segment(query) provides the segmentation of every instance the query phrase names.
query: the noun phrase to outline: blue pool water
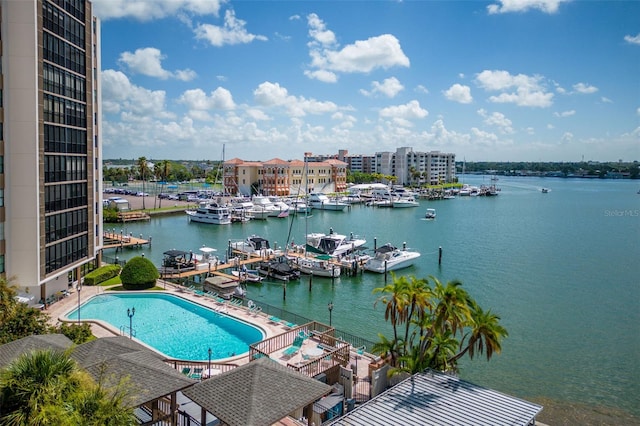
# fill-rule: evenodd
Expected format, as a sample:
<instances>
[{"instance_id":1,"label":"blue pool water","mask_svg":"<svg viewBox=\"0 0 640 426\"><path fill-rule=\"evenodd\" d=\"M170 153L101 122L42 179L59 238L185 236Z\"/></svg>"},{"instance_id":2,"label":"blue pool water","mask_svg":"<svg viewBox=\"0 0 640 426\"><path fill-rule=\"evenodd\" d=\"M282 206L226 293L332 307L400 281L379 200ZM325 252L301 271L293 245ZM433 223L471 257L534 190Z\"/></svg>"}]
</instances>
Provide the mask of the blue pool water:
<instances>
[{"instance_id":1,"label":"blue pool water","mask_svg":"<svg viewBox=\"0 0 640 426\"><path fill-rule=\"evenodd\" d=\"M208 350L212 350L211 359L215 360L247 353L249 344L262 340L265 335L259 328L176 296L163 293L138 293L134 294L115 293L97 295L80 306L80 320L101 320L128 334L130 321L126 311L135 308L135 313L131 320L135 338L171 358L187 360L208 360ZM77 320L79 311L75 309L67 314L68 320Z\"/></svg>"}]
</instances>

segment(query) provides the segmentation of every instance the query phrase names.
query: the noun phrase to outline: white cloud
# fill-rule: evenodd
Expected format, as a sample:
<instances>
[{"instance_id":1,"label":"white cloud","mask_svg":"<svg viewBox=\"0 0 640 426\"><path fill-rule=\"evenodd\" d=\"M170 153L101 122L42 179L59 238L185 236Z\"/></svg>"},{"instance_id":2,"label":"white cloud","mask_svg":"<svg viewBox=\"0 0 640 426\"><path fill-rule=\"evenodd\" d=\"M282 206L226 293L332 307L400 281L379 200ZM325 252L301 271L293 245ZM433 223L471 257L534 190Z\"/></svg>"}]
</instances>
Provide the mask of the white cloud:
<instances>
[{"instance_id":1,"label":"white cloud","mask_svg":"<svg viewBox=\"0 0 640 426\"><path fill-rule=\"evenodd\" d=\"M271 119L265 112L259 109L255 108L250 108L245 111L245 113L252 119L258 121L267 121Z\"/></svg>"},{"instance_id":2,"label":"white cloud","mask_svg":"<svg viewBox=\"0 0 640 426\"><path fill-rule=\"evenodd\" d=\"M443 92L446 98L449 100L464 104L470 104L473 100L470 91L470 87L462 85L456 83L450 87L450 88Z\"/></svg>"},{"instance_id":3,"label":"white cloud","mask_svg":"<svg viewBox=\"0 0 640 426\"><path fill-rule=\"evenodd\" d=\"M500 132L504 134L510 134L514 133L512 125L512 121L508 119L505 115L499 112L495 112L488 114L483 108L477 111L479 115L485 119L484 123L490 126L498 127Z\"/></svg>"},{"instance_id":4,"label":"white cloud","mask_svg":"<svg viewBox=\"0 0 640 426\"><path fill-rule=\"evenodd\" d=\"M94 14L103 20L123 18L130 17L142 21L148 21L177 15L180 13L188 13L194 15L211 15L218 16L221 4L225 0L156 0L152 1L146 0L92 0Z\"/></svg>"},{"instance_id":5,"label":"white cloud","mask_svg":"<svg viewBox=\"0 0 640 426\"><path fill-rule=\"evenodd\" d=\"M558 112L554 112L554 116L561 118L568 117L575 115L576 111L574 110L567 110L569 111Z\"/></svg>"},{"instance_id":6,"label":"white cloud","mask_svg":"<svg viewBox=\"0 0 640 426\"><path fill-rule=\"evenodd\" d=\"M324 70L317 70L313 71L305 70L304 75L312 79L315 79L323 82L330 83L335 83L338 79L336 74L330 71Z\"/></svg>"},{"instance_id":7,"label":"white cloud","mask_svg":"<svg viewBox=\"0 0 640 426\"><path fill-rule=\"evenodd\" d=\"M640 115L640 107L638 107L636 111L636 113L639 117Z\"/></svg>"},{"instance_id":8,"label":"white cloud","mask_svg":"<svg viewBox=\"0 0 640 426\"><path fill-rule=\"evenodd\" d=\"M633 36L629 35L625 35L624 38L625 41L631 44L635 44L640 45L640 33L636 34L638 35Z\"/></svg>"},{"instance_id":9,"label":"white cloud","mask_svg":"<svg viewBox=\"0 0 640 426\"><path fill-rule=\"evenodd\" d=\"M597 92L598 90L599 89L594 86L593 86L583 83L578 83L572 86L575 92L583 94L589 94Z\"/></svg>"},{"instance_id":10,"label":"white cloud","mask_svg":"<svg viewBox=\"0 0 640 426\"><path fill-rule=\"evenodd\" d=\"M405 88L396 77L391 77L386 79L381 83L377 81L371 82L372 89L371 91L367 91L363 89L359 91L364 95L367 96L374 96L377 94L381 94L389 98L393 98L400 92Z\"/></svg>"},{"instance_id":11,"label":"white cloud","mask_svg":"<svg viewBox=\"0 0 640 426\"><path fill-rule=\"evenodd\" d=\"M284 107L292 117L300 117L309 114L323 114L333 112L337 110L337 105L332 102L323 102L312 99L306 99L303 97L297 97L288 94L287 89L280 86L278 83L265 82L260 84L254 92L254 100L260 105L266 107Z\"/></svg>"},{"instance_id":12,"label":"white cloud","mask_svg":"<svg viewBox=\"0 0 640 426\"><path fill-rule=\"evenodd\" d=\"M150 47L138 49L133 53L127 51L121 54L118 62L127 66L129 70L135 73L158 78L164 80L171 78L175 78L184 81L188 81L193 80L196 76L195 72L188 69L175 71L175 73L164 69L161 64L162 60L166 58L159 49Z\"/></svg>"},{"instance_id":13,"label":"white cloud","mask_svg":"<svg viewBox=\"0 0 640 426\"><path fill-rule=\"evenodd\" d=\"M106 114L120 114L125 117L130 117L135 115L139 116L160 117L165 118L173 116L164 110L165 106L165 99L166 95L165 91L152 91L132 84L123 72L112 70L104 70L102 73L102 91L103 109Z\"/></svg>"},{"instance_id":14,"label":"white cloud","mask_svg":"<svg viewBox=\"0 0 640 426\"><path fill-rule=\"evenodd\" d=\"M210 118L207 113L207 111L214 110L231 110L235 108L235 104L232 97L231 93L226 89L219 87L208 96L206 94L203 90L200 89L186 90L178 100L181 103L185 104L189 111L189 115L200 120L207 120Z\"/></svg>"},{"instance_id":15,"label":"white cloud","mask_svg":"<svg viewBox=\"0 0 640 426\"><path fill-rule=\"evenodd\" d=\"M312 13L307 17L309 29L309 36L316 42L324 46L332 46L336 44L336 39L335 35L331 30L327 30L324 22L317 15Z\"/></svg>"},{"instance_id":16,"label":"white cloud","mask_svg":"<svg viewBox=\"0 0 640 426\"><path fill-rule=\"evenodd\" d=\"M571 142L574 138L574 134L570 132L566 132L562 135L561 140L563 142Z\"/></svg>"},{"instance_id":17,"label":"white cloud","mask_svg":"<svg viewBox=\"0 0 640 426\"><path fill-rule=\"evenodd\" d=\"M475 82L480 87L488 91L501 91L499 95L490 97L489 101L497 103L513 103L519 106L540 107L548 107L552 105L553 101L553 93L548 93L542 83L543 78L540 76L528 76L523 74L513 75L506 71L500 70L484 70L476 76Z\"/></svg>"},{"instance_id":18,"label":"white cloud","mask_svg":"<svg viewBox=\"0 0 640 426\"><path fill-rule=\"evenodd\" d=\"M226 45L245 44L250 43L255 40L265 41L268 40L266 36L250 34L245 28L246 22L236 18L233 10L227 10L225 14L223 27L210 24L198 24L194 30L195 35L197 39L204 40L214 46L219 47Z\"/></svg>"},{"instance_id":19,"label":"white cloud","mask_svg":"<svg viewBox=\"0 0 640 426\"><path fill-rule=\"evenodd\" d=\"M327 74L317 72L322 71L326 73L367 73L380 68L387 69L397 66L409 67L410 63L403 51L397 38L389 33L369 38L365 40L359 40L340 49L334 33L327 29L323 21L315 14L310 14L307 18L309 29L309 35L312 40L309 43L311 62L310 66L312 70L304 73L310 78L326 77ZM326 79L320 81L334 81Z\"/></svg>"},{"instance_id":20,"label":"white cloud","mask_svg":"<svg viewBox=\"0 0 640 426\"><path fill-rule=\"evenodd\" d=\"M390 118L398 125L405 127L412 126L411 120L425 118L429 112L421 107L418 101L412 100L406 104L387 107L380 110L378 115L383 118Z\"/></svg>"},{"instance_id":21,"label":"white cloud","mask_svg":"<svg viewBox=\"0 0 640 426\"><path fill-rule=\"evenodd\" d=\"M493 14L515 12L525 12L531 9L536 9L549 14L556 13L561 3L571 1L569 0L498 0L498 4L490 4L487 8L489 14Z\"/></svg>"},{"instance_id":22,"label":"white cloud","mask_svg":"<svg viewBox=\"0 0 640 426\"><path fill-rule=\"evenodd\" d=\"M428 94L429 92L430 91L426 87L422 85L418 85L417 87L416 85L415 91L418 93L424 94Z\"/></svg>"},{"instance_id":23,"label":"white cloud","mask_svg":"<svg viewBox=\"0 0 640 426\"><path fill-rule=\"evenodd\" d=\"M613 103L613 101L612 100L608 98L603 96L602 98L601 96L601 101L604 103Z\"/></svg>"}]
</instances>

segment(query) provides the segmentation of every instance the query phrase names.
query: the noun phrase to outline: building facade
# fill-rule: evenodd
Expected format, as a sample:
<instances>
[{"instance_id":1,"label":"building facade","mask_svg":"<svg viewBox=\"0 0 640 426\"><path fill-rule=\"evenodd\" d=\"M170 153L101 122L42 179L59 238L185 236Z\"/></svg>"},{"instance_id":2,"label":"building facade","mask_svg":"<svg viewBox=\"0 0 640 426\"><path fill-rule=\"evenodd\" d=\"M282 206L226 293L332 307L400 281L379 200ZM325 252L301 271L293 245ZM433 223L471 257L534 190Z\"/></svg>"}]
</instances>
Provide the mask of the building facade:
<instances>
[{"instance_id":1,"label":"building facade","mask_svg":"<svg viewBox=\"0 0 640 426\"><path fill-rule=\"evenodd\" d=\"M263 162L246 162L237 158L224 162L224 178L225 192L232 194L250 195L257 194L279 196L301 195L306 193L317 192L329 193L346 191L347 185L347 163L333 159L322 161L310 161L310 153L306 161L298 160L285 161L277 158Z\"/></svg>"},{"instance_id":2,"label":"building facade","mask_svg":"<svg viewBox=\"0 0 640 426\"><path fill-rule=\"evenodd\" d=\"M15 278L15 284L40 300L66 288L79 275L83 264L97 260L102 245L101 168L100 60L100 23L92 14L91 2L83 0L0 0L0 235L0 273L6 278Z\"/></svg>"},{"instance_id":3,"label":"building facade","mask_svg":"<svg viewBox=\"0 0 640 426\"><path fill-rule=\"evenodd\" d=\"M393 152L379 152L375 154L375 172L396 177L395 183L401 185L416 185L420 184L437 185L437 184L454 182L456 178L455 159L455 154L449 153L442 153L438 151L424 152L414 152L412 148L408 147L402 147Z\"/></svg>"}]
</instances>

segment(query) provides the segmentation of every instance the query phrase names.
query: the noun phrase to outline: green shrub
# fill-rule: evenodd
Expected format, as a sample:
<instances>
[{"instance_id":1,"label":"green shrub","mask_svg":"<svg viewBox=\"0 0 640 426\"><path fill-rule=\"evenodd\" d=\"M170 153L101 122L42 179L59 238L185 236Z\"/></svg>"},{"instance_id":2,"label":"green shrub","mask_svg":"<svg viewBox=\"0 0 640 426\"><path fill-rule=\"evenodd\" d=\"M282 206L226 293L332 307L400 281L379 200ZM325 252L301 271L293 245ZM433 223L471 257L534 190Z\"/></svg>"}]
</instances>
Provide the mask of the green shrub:
<instances>
[{"instance_id":1,"label":"green shrub","mask_svg":"<svg viewBox=\"0 0 640 426\"><path fill-rule=\"evenodd\" d=\"M59 326L58 331L70 339L76 344L81 344L95 339L95 335L94 337L91 330L90 324L86 323L83 323L79 325L75 324L69 324L63 323Z\"/></svg>"},{"instance_id":2,"label":"green shrub","mask_svg":"<svg viewBox=\"0 0 640 426\"><path fill-rule=\"evenodd\" d=\"M118 212L117 208L113 207L106 207L108 208L103 208L103 222L108 223L112 223L119 222Z\"/></svg>"},{"instance_id":3,"label":"green shrub","mask_svg":"<svg viewBox=\"0 0 640 426\"><path fill-rule=\"evenodd\" d=\"M126 263L120 275L123 287L127 290L140 290L153 288L159 276L159 272L153 263L149 260L143 257L134 257Z\"/></svg>"},{"instance_id":4,"label":"green shrub","mask_svg":"<svg viewBox=\"0 0 640 426\"><path fill-rule=\"evenodd\" d=\"M119 265L105 265L85 275L84 280L84 285L97 285L112 278L116 277L120 273L121 269Z\"/></svg>"}]
</instances>

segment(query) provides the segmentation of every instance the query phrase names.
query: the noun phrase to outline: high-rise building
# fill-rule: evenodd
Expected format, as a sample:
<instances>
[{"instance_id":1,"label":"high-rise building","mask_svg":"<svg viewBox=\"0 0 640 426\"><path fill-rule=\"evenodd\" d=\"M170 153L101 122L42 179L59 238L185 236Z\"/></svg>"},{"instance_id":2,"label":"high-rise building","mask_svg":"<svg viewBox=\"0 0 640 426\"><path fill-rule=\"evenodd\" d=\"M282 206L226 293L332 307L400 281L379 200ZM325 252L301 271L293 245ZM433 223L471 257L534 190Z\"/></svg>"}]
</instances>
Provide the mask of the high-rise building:
<instances>
[{"instance_id":1,"label":"high-rise building","mask_svg":"<svg viewBox=\"0 0 640 426\"><path fill-rule=\"evenodd\" d=\"M77 277L85 264L98 261L102 240L101 182L100 101L100 29L98 20L92 16L92 6L88 0L0 0L0 274L39 300L66 288Z\"/></svg>"}]
</instances>

